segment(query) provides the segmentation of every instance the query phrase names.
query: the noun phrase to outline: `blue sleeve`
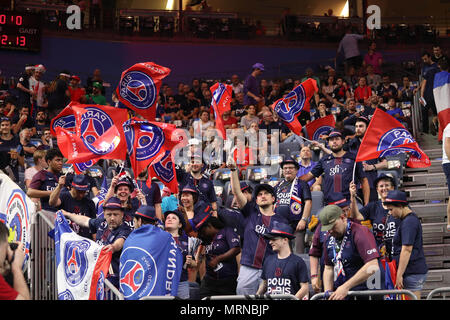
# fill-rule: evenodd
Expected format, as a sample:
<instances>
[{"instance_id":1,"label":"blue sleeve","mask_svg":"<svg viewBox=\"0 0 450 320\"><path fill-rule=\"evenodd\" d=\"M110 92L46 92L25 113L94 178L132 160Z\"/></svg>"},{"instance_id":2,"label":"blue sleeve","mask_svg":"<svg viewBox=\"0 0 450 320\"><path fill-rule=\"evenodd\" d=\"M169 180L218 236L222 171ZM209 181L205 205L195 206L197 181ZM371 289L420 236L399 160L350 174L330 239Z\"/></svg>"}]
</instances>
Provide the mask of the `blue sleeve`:
<instances>
[{"instance_id":1,"label":"blue sleeve","mask_svg":"<svg viewBox=\"0 0 450 320\"><path fill-rule=\"evenodd\" d=\"M311 172L316 178L320 176L324 171L322 163L322 159L325 159L323 158L319 160L316 165L312 168L310 172Z\"/></svg>"},{"instance_id":2,"label":"blue sleeve","mask_svg":"<svg viewBox=\"0 0 450 320\"><path fill-rule=\"evenodd\" d=\"M305 182L299 179L302 190L302 193L303 201L309 200L313 200L312 199L311 193L309 185Z\"/></svg>"},{"instance_id":3,"label":"blue sleeve","mask_svg":"<svg viewBox=\"0 0 450 320\"><path fill-rule=\"evenodd\" d=\"M226 233L227 242L230 248L240 247L240 240L238 235L234 232L232 228L227 228Z\"/></svg>"},{"instance_id":4,"label":"blue sleeve","mask_svg":"<svg viewBox=\"0 0 450 320\"><path fill-rule=\"evenodd\" d=\"M208 183L210 185L209 189L209 193L208 197L211 202L217 202L217 197L215 191L213 182L210 179Z\"/></svg>"},{"instance_id":5,"label":"blue sleeve","mask_svg":"<svg viewBox=\"0 0 450 320\"><path fill-rule=\"evenodd\" d=\"M420 223L418 219L414 217L406 217L401 224L400 228L402 229L401 232L401 241L402 245L414 245L417 234L419 230L419 225Z\"/></svg>"},{"instance_id":6,"label":"blue sleeve","mask_svg":"<svg viewBox=\"0 0 450 320\"><path fill-rule=\"evenodd\" d=\"M105 219L103 218L97 218L93 219L90 219L89 221L89 225L88 225L90 233L94 234L98 232L97 231L100 225Z\"/></svg>"},{"instance_id":7,"label":"blue sleeve","mask_svg":"<svg viewBox=\"0 0 450 320\"><path fill-rule=\"evenodd\" d=\"M373 210L373 202L371 202L359 210L362 215L364 218L364 220L368 220L368 219L372 220L371 217L371 213Z\"/></svg>"}]
</instances>

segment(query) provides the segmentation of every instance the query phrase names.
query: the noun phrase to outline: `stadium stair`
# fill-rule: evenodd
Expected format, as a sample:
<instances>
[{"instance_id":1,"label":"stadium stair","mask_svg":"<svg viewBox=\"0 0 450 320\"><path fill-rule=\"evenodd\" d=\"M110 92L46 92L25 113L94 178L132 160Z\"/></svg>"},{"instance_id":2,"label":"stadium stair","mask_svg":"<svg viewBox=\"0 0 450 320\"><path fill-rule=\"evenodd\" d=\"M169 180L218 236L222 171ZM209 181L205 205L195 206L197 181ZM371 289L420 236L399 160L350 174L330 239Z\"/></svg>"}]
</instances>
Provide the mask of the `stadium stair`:
<instances>
[{"instance_id":1,"label":"stadium stair","mask_svg":"<svg viewBox=\"0 0 450 320\"><path fill-rule=\"evenodd\" d=\"M422 298L425 299L429 292L436 288L445 287L450 287L450 232L446 232L446 211L449 194L444 173L442 167L442 145L438 144L436 136L424 134L419 139L419 144L423 151L427 154L431 161L431 166L427 168L405 168L402 189L406 192L409 200L411 209L416 213L421 220L423 231L423 244L426 260L429 270L428 276L422 292Z\"/></svg>"}]
</instances>

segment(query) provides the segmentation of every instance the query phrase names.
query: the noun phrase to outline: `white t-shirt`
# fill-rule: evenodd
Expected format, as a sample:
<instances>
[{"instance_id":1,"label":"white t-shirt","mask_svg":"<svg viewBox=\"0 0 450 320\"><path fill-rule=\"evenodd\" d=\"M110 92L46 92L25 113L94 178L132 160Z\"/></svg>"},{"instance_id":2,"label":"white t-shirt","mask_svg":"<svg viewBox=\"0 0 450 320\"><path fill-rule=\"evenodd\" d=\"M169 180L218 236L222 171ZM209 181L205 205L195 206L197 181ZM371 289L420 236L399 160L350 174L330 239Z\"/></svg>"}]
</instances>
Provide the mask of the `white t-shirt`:
<instances>
[{"instance_id":1,"label":"white t-shirt","mask_svg":"<svg viewBox=\"0 0 450 320\"><path fill-rule=\"evenodd\" d=\"M34 77L30 77L29 81L30 87L29 89L33 91L33 92L37 92L37 106L41 107L44 103L44 98L45 98L44 94L45 84L41 81L36 80Z\"/></svg>"},{"instance_id":2,"label":"white t-shirt","mask_svg":"<svg viewBox=\"0 0 450 320\"><path fill-rule=\"evenodd\" d=\"M445 140L446 138L450 138L450 122L445 128L443 132L442 143L443 156L442 157L442 164L450 163L450 160L449 160L445 151Z\"/></svg>"}]
</instances>

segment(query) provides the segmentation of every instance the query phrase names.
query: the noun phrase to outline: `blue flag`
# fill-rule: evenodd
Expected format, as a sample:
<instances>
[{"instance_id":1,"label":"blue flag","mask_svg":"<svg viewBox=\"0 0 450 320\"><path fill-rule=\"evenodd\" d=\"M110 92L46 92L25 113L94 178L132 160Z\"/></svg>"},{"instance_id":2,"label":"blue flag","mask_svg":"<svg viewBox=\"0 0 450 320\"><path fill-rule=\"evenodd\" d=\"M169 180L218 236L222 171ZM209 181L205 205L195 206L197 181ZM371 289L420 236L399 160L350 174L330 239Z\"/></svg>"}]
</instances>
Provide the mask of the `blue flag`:
<instances>
[{"instance_id":1,"label":"blue flag","mask_svg":"<svg viewBox=\"0 0 450 320\"><path fill-rule=\"evenodd\" d=\"M132 232L126 240L123 247L120 259L119 275L120 277L120 291L126 300L137 300L146 296L162 296L169 295L176 296L182 269L182 255L173 238L169 233L159 228L152 225L145 225Z\"/></svg>"},{"instance_id":2,"label":"blue flag","mask_svg":"<svg viewBox=\"0 0 450 320\"><path fill-rule=\"evenodd\" d=\"M103 203L107 193L108 189L107 181L106 180L106 176L104 176L102 184L98 195L97 196L98 201L97 204L97 217L103 217Z\"/></svg>"}]
</instances>

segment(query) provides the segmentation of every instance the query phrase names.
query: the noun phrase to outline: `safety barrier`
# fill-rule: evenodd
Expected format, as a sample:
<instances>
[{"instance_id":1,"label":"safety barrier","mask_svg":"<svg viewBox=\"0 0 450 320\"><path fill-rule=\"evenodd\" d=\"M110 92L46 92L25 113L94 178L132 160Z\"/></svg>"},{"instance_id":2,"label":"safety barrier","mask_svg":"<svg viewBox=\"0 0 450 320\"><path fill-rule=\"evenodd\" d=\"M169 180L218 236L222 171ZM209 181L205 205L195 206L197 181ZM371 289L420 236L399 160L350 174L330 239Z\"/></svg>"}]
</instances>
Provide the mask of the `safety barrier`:
<instances>
[{"instance_id":1,"label":"safety barrier","mask_svg":"<svg viewBox=\"0 0 450 320\"><path fill-rule=\"evenodd\" d=\"M435 295L439 294L444 293L443 296L440 298L443 300L448 300L446 299L446 295L445 293L450 293L450 287L440 287L442 288L437 288L431 291L427 296L426 300L432 300L434 295Z\"/></svg>"},{"instance_id":2,"label":"safety barrier","mask_svg":"<svg viewBox=\"0 0 450 320\"><path fill-rule=\"evenodd\" d=\"M382 297L386 295L406 295L411 298L409 299L412 300L417 300L417 298L414 294L414 293L408 290L366 290L364 291L349 291L348 293L348 297L352 297L356 299L356 297L368 297L370 301L371 299L372 301L372 297L376 296L380 296ZM322 292L322 293L315 294L310 300L317 300L325 298L326 293Z\"/></svg>"},{"instance_id":3,"label":"safety barrier","mask_svg":"<svg viewBox=\"0 0 450 320\"><path fill-rule=\"evenodd\" d=\"M55 213L50 211L40 210L32 217L31 234L31 242L30 265L29 271L30 273L30 286L31 296L33 300L58 300L57 287L56 265L55 252L55 247L54 240L47 235L54 227ZM124 300L123 296L106 278L105 283L105 300Z\"/></svg>"},{"instance_id":4,"label":"safety barrier","mask_svg":"<svg viewBox=\"0 0 450 320\"><path fill-rule=\"evenodd\" d=\"M299 300L298 298L293 295L289 294L275 294L273 295L266 294L262 295L230 295L212 296L206 297L201 300Z\"/></svg>"}]
</instances>

